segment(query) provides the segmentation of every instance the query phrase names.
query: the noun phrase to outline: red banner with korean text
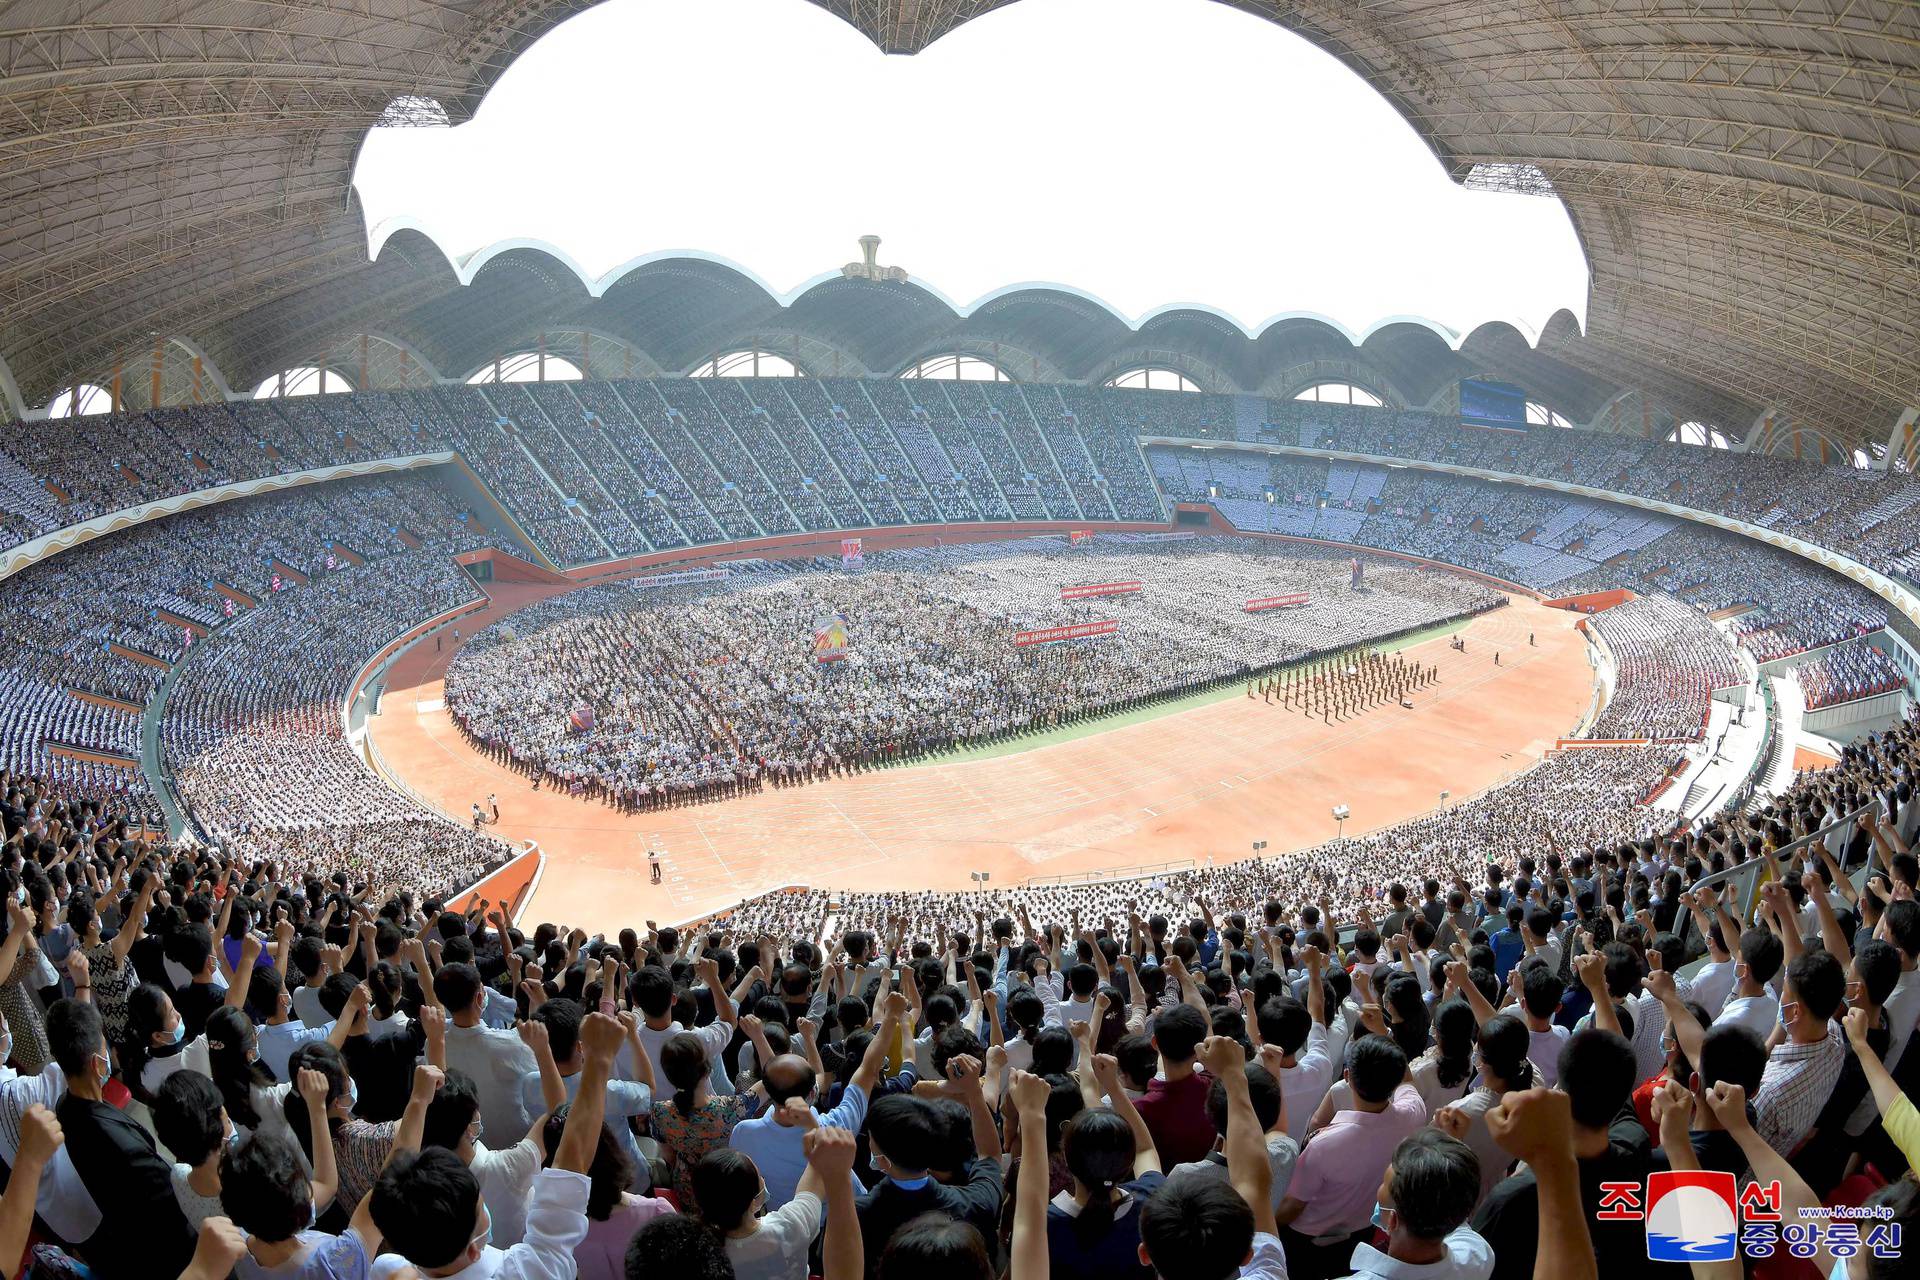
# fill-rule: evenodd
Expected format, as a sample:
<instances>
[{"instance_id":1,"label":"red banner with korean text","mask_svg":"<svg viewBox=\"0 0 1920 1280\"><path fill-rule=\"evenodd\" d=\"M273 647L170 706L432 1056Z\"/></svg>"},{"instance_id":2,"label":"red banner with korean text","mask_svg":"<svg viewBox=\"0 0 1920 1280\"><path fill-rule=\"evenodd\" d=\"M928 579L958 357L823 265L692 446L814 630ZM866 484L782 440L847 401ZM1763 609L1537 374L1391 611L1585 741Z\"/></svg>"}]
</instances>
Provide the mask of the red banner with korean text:
<instances>
[{"instance_id":1,"label":"red banner with korean text","mask_svg":"<svg viewBox=\"0 0 1920 1280\"><path fill-rule=\"evenodd\" d=\"M1253 613L1274 609L1306 605L1308 601L1308 594L1300 593L1248 600L1243 607L1243 612Z\"/></svg>"},{"instance_id":2,"label":"red banner with korean text","mask_svg":"<svg viewBox=\"0 0 1920 1280\"><path fill-rule=\"evenodd\" d=\"M1117 629L1118 621L1112 619L1047 629L1017 632L1013 638L1013 645L1018 647L1099 636L1112 633Z\"/></svg>"},{"instance_id":3,"label":"red banner with korean text","mask_svg":"<svg viewBox=\"0 0 1920 1280\"><path fill-rule=\"evenodd\" d=\"M1136 594L1142 591L1143 584L1138 580L1069 586L1063 586L1060 590L1060 599L1066 601L1102 597Z\"/></svg>"},{"instance_id":4,"label":"red banner with korean text","mask_svg":"<svg viewBox=\"0 0 1920 1280\"><path fill-rule=\"evenodd\" d=\"M1070 546L1077 546L1089 543L1093 540L1094 535L1092 530L1070 530L1068 536Z\"/></svg>"}]
</instances>

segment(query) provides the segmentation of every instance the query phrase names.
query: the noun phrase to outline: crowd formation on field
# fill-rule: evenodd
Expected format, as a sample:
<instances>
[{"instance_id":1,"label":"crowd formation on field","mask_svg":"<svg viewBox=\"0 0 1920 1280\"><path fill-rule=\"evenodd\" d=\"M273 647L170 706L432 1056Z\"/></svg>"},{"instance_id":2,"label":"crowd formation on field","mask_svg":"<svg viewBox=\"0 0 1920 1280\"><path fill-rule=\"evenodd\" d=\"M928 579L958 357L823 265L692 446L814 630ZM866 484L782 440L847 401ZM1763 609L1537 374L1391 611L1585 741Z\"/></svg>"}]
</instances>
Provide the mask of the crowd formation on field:
<instances>
[{"instance_id":1,"label":"crowd formation on field","mask_svg":"<svg viewBox=\"0 0 1920 1280\"><path fill-rule=\"evenodd\" d=\"M1385 562L1372 564L1363 590L1353 590L1347 557L1235 540L1131 541L1122 536L1092 550L1044 540L891 552L869 558L862 573L795 565L738 574L726 582L601 587L538 605L483 633L456 655L445 682L448 707L468 735L487 750L540 778L624 805L659 805L777 785L1047 727L1219 682L1243 679L1297 660L1496 607L1503 597L1467 579ZM1063 643L1015 644L1018 634L1108 619L1118 622L1112 634ZM845 620L845 655L821 662L813 651L816 629L833 617ZM1293 594L1309 597L1302 607L1246 612L1249 601ZM1130 593L1063 601L1063 590L1116 584Z\"/></svg>"}]
</instances>

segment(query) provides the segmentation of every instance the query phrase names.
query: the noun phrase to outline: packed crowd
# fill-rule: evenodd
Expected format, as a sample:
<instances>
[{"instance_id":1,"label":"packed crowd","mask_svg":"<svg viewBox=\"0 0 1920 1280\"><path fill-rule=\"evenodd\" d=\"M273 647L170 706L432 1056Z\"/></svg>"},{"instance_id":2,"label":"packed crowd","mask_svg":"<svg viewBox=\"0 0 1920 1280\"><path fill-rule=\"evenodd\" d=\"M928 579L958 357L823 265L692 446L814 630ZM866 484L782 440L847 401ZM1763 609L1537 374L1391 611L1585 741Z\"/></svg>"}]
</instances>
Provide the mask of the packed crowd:
<instances>
[{"instance_id":1,"label":"packed crowd","mask_svg":"<svg viewBox=\"0 0 1920 1280\"><path fill-rule=\"evenodd\" d=\"M1502 597L1463 578L1376 564L1363 592L1349 590L1344 556L1270 548L1247 540L1130 541L1121 536L1091 548L1069 548L1057 540L890 552L870 558L865 573L788 571L659 588L602 587L539 604L473 639L456 657L446 678L447 705L468 736L537 777L627 806L668 804L804 779L1048 726L1272 669L1288 662L1495 607ZM1081 643L1014 646L1014 633L1109 618L1119 620L1117 632ZM845 618L849 642L844 658L817 662L811 644L821 618ZM1137 594L1066 602L1060 592L1072 584L1140 583ZM1292 593L1311 597L1305 608L1247 614L1248 600Z\"/></svg>"},{"instance_id":2,"label":"packed crowd","mask_svg":"<svg viewBox=\"0 0 1920 1280\"><path fill-rule=\"evenodd\" d=\"M382 556L402 549L401 530L423 547L443 553L477 544L485 533L466 524L439 488L424 480L403 477L351 481L225 504L103 537L34 564L4 581L0 595L0 766L54 777L71 795L110 799L143 826L158 824L157 802L138 765L140 716L165 668L185 655L198 636L246 612L236 598L262 600L275 594L276 563L299 574L322 573L348 556ZM67 747L117 757L133 766L82 761L63 753Z\"/></svg>"},{"instance_id":3,"label":"packed crowd","mask_svg":"<svg viewBox=\"0 0 1920 1280\"><path fill-rule=\"evenodd\" d=\"M1804 692L1807 710L1816 710L1908 687L1906 675L1883 649L1867 644L1859 644L1831 650L1795 668L1794 673Z\"/></svg>"},{"instance_id":4,"label":"packed crowd","mask_svg":"<svg viewBox=\"0 0 1920 1280\"><path fill-rule=\"evenodd\" d=\"M1790 1225L1742 1237L1846 1280L1894 1280L1920 1213L1914 1031L1920 1007L1919 723L1861 740L1761 813L1676 833L1639 827L1619 751L1574 752L1445 816L1391 863L1362 842L1157 881L974 894L775 894L698 925L593 936L559 922L519 928L492 904L380 889L350 872L291 867L243 838L221 850L153 846L28 776L2 774L0 1151L12 1173L0 1205L0 1269L98 1277L498 1277L630 1280L661 1274L801 1280L1088 1277L1508 1280L1681 1270L1648 1259L1645 1215L1618 1213L1618 1190L1661 1170L1730 1172ZM1770 862L1751 907L1711 876L1753 857ZM1549 792L1584 805L1590 819L1560 826Z\"/></svg>"},{"instance_id":5,"label":"packed crowd","mask_svg":"<svg viewBox=\"0 0 1920 1280\"><path fill-rule=\"evenodd\" d=\"M564 563L790 531L981 519L1164 519L1164 507L1138 443L1140 435L1346 448L1387 456L1465 464L1658 498L1783 529L1901 574L1920 568L1920 482L1909 476L1577 431L1481 432L1428 412L1199 394L1000 383L834 379L593 381L532 387L467 387L208 405L0 427L0 536L17 540L103 512L214 483L325 464L457 447L544 548ZM1600 524L1550 532L1538 562L1510 566L1563 578L1633 548L1655 531L1604 512ZM1417 527L1446 522L1457 497L1439 477L1401 477L1416 505L1386 495L1377 505L1406 509ZM1199 497L1176 484L1167 497Z\"/></svg>"},{"instance_id":6,"label":"packed crowd","mask_svg":"<svg viewBox=\"0 0 1920 1280\"><path fill-rule=\"evenodd\" d=\"M422 894L472 882L510 855L504 843L424 810L376 775L347 740L342 708L351 683L380 645L417 624L479 598L471 581L443 554L426 551L396 554L315 576L304 586L278 593L254 612L194 647L179 669L161 727L162 762L182 807L199 827L217 842L245 841L289 870L309 875L339 868L383 891L406 888Z\"/></svg>"},{"instance_id":7,"label":"packed crowd","mask_svg":"<svg viewBox=\"0 0 1920 1280\"><path fill-rule=\"evenodd\" d=\"M1714 689L1747 683L1748 679L1727 641L1700 612L1671 597L1655 593L1601 611L1586 622L1612 655L1615 683L1606 704L1590 730L1595 738L1650 738L1660 740L1696 740L1704 733Z\"/></svg>"}]
</instances>

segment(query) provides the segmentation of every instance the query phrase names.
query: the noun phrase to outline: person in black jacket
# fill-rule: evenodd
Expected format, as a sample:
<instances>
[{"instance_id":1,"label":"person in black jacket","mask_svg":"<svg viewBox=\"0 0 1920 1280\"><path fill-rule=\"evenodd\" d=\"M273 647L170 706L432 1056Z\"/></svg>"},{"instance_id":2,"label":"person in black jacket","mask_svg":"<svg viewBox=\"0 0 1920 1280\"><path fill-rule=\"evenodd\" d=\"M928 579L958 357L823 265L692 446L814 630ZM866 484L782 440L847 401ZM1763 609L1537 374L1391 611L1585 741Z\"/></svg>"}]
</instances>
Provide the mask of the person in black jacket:
<instances>
[{"instance_id":1,"label":"person in black jacket","mask_svg":"<svg viewBox=\"0 0 1920 1280\"><path fill-rule=\"evenodd\" d=\"M856 1203L871 1277L876 1274L887 1243L899 1228L931 1210L968 1224L978 1231L987 1257L997 1254L997 1229L1002 1187L1001 1171L996 1159L958 1157L956 1145L974 1146L966 1139L969 1123L964 1108L943 1099L938 1103L906 1094L895 1094L876 1100L869 1114L868 1123L872 1164L887 1176ZM949 1181L941 1181L932 1170L950 1168Z\"/></svg>"},{"instance_id":2,"label":"person in black jacket","mask_svg":"<svg viewBox=\"0 0 1920 1280\"><path fill-rule=\"evenodd\" d=\"M178 1275L193 1257L196 1237L180 1208L172 1186L170 1164L159 1156L154 1139L143 1127L103 1100L102 1089L111 1069L100 1016L92 1003L77 999L56 1001L46 1019L51 1049L66 1078L66 1092L55 1107L69 1157L87 1191L103 1209L103 1226L81 1248L82 1257L102 1280Z\"/></svg>"}]
</instances>

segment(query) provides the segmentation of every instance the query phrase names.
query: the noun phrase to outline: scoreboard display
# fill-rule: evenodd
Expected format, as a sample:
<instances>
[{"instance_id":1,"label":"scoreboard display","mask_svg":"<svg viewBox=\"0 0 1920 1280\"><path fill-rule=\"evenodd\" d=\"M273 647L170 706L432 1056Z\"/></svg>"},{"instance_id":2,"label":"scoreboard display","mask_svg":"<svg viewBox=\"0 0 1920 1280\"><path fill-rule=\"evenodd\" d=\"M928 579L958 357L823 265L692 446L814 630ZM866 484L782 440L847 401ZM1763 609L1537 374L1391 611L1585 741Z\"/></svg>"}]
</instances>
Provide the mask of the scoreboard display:
<instances>
[{"instance_id":1,"label":"scoreboard display","mask_svg":"<svg viewBox=\"0 0 1920 1280\"><path fill-rule=\"evenodd\" d=\"M1518 386L1474 379L1462 379L1459 384L1460 417L1464 425L1521 431L1529 429L1526 418L1526 392Z\"/></svg>"}]
</instances>

